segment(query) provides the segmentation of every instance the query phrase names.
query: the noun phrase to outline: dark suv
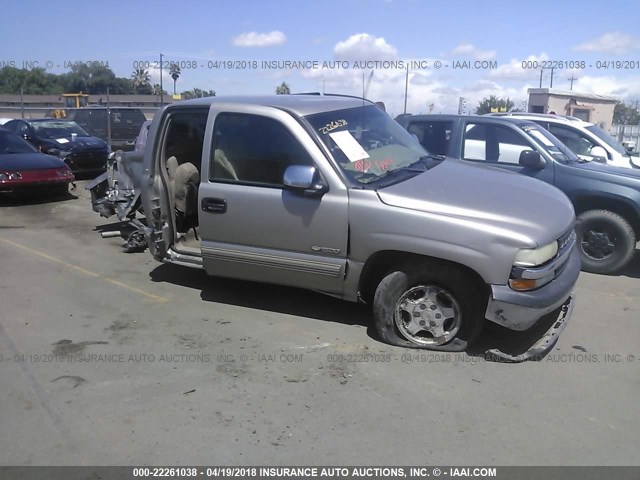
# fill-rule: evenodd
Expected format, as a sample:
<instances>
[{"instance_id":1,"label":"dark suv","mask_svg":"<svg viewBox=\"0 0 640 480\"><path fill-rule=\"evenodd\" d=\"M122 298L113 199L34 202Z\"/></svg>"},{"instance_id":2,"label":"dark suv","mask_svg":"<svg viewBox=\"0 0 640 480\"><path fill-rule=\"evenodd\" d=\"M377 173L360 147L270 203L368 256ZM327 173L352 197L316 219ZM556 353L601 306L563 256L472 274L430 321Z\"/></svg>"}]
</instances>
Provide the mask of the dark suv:
<instances>
[{"instance_id":1,"label":"dark suv","mask_svg":"<svg viewBox=\"0 0 640 480\"><path fill-rule=\"evenodd\" d=\"M146 118L140 109L134 108L110 108L111 149L130 151L134 149L135 141ZM91 134L108 142L109 138L108 132L107 107L88 107L90 108L68 109L66 113L66 119L74 121Z\"/></svg>"},{"instance_id":2,"label":"dark suv","mask_svg":"<svg viewBox=\"0 0 640 480\"><path fill-rule=\"evenodd\" d=\"M74 173L93 172L100 172L105 170L108 153L108 147L105 141L92 136L73 121L52 119L31 119L27 120L17 119L6 123L3 127L12 131L31 143L42 152L56 156L63 160Z\"/></svg>"},{"instance_id":3,"label":"dark suv","mask_svg":"<svg viewBox=\"0 0 640 480\"><path fill-rule=\"evenodd\" d=\"M577 218L576 229L583 270L598 273L612 273L620 270L630 263L636 248L636 239L640 237L640 172L634 169L607 165L579 158L555 137L536 123L511 117L443 115L408 115L396 120L416 137L423 147L433 154L450 156L478 164L482 164L524 174L554 185L567 195L573 204ZM505 198L505 202L519 199ZM483 186L480 182L477 187L481 191Z\"/></svg>"}]
</instances>

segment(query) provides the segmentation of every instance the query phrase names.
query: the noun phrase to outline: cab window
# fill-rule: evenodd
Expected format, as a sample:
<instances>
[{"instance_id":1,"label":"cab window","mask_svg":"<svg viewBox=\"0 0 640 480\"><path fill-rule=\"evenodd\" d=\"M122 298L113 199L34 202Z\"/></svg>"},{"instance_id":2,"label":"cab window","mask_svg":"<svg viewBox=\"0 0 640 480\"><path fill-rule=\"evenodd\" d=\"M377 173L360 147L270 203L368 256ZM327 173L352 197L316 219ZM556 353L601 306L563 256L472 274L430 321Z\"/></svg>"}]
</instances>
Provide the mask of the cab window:
<instances>
[{"instance_id":1,"label":"cab window","mask_svg":"<svg viewBox=\"0 0 640 480\"><path fill-rule=\"evenodd\" d=\"M500 125L468 123L465 129L465 136L463 144L463 158L469 160L474 160L483 161L491 163L498 163L519 164L520 154L525 150L535 150L529 142L515 131L507 127Z\"/></svg>"},{"instance_id":2,"label":"cab window","mask_svg":"<svg viewBox=\"0 0 640 480\"><path fill-rule=\"evenodd\" d=\"M409 133L413 134L424 148L429 152L436 155L448 155L453 127L453 122L449 121L421 121L411 123L408 129Z\"/></svg>"},{"instance_id":3,"label":"cab window","mask_svg":"<svg viewBox=\"0 0 640 480\"><path fill-rule=\"evenodd\" d=\"M579 155L589 155L591 150L596 144L587 137L579 132L575 130L561 126L555 125L550 125L549 128L550 133L552 134L568 147L570 150Z\"/></svg>"},{"instance_id":4,"label":"cab window","mask_svg":"<svg viewBox=\"0 0 640 480\"><path fill-rule=\"evenodd\" d=\"M291 165L314 165L310 155L285 126L274 119L257 115L229 113L222 113L217 116L214 128L214 139L209 177L211 181L218 181L259 185L260 186L281 187L285 169Z\"/></svg>"}]
</instances>

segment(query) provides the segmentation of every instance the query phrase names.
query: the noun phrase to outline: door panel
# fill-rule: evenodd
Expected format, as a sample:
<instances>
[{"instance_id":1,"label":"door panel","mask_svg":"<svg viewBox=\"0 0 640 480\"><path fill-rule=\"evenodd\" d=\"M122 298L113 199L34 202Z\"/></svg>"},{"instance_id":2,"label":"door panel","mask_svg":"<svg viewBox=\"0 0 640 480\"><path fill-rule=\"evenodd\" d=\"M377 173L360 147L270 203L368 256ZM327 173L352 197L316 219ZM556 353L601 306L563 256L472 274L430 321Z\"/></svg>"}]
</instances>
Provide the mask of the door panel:
<instances>
[{"instance_id":1,"label":"door panel","mask_svg":"<svg viewBox=\"0 0 640 480\"><path fill-rule=\"evenodd\" d=\"M348 197L346 187L336 184L327 171L327 161L303 128L289 114L260 107L245 107L241 112L225 111L215 115L211 133L212 140L208 158L203 160L203 173L199 193L199 219L203 262L208 274L296 286L336 293L341 293L346 262ZM281 175L289 164L314 165L329 184L329 190L321 197L306 196L303 192L284 189Z\"/></svg>"}]
</instances>

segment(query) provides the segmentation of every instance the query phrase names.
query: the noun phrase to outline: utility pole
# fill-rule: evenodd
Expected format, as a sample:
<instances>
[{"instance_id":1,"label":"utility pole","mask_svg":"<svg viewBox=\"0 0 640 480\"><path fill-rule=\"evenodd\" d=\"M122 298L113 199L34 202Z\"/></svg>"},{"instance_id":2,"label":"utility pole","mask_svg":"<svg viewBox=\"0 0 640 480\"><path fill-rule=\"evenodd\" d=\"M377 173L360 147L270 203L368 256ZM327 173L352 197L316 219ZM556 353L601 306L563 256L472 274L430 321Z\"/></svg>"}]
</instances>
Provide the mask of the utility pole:
<instances>
[{"instance_id":1,"label":"utility pole","mask_svg":"<svg viewBox=\"0 0 640 480\"><path fill-rule=\"evenodd\" d=\"M23 92L23 88L24 82L21 82L20 89L21 107L21 118L24 119L24 109Z\"/></svg>"},{"instance_id":2,"label":"utility pole","mask_svg":"<svg viewBox=\"0 0 640 480\"><path fill-rule=\"evenodd\" d=\"M406 114L407 112L407 105L408 85L408 80L409 66L407 62L405 81L405 87L404 106L404 112L402 113Z\"/></svg>"},{"instance_id":3,"label":"utility pole","mask_svg":"<svg viewBox=\"0 0 640 480\"><path fill-rule=\"evenodd\" d=\"M110 152L112 147L111 128L111 119L110 100L109 96L110 92L109 90L109 86L107 86L106 94L107 100L107 130L108 148Z\"/></svg>"},{"instance_id":4,"label":"utility pole","mask_svg":"<svg viewBox=\"0 0 640 480\"><path fill-rule=\"evenodd\" d=\"M576 79L577 81L577 78L572 76L572 77L568 79L570 82L570 90L572 90L573 84Z\"/></svg>"},{"instance_id":5,"label":"utility pole","mask_svg":"<svg viewBox=\"0 0 640 480\"><path fill-rule=\"evenodd\" d=\"M164 103L163 79L163 55L164 54L160 53L160 90L161 88L160 98L161 108L163 107Z\"/></svg>"},{"instance_id":6,"label":"utility pole","mask_svg":"<svg viewBox=\"0 0 640 480\"><path fill-rule=\"evenodd\" d=\"M555 67L549 67L549 68L551 71L550 81L550 85L549 88L552 88L553 86L553 81L554 71ZM542 70L541 68L539 83L539 88L542 88L543 73L544 67Z\"/></svg>"}]
</instances>

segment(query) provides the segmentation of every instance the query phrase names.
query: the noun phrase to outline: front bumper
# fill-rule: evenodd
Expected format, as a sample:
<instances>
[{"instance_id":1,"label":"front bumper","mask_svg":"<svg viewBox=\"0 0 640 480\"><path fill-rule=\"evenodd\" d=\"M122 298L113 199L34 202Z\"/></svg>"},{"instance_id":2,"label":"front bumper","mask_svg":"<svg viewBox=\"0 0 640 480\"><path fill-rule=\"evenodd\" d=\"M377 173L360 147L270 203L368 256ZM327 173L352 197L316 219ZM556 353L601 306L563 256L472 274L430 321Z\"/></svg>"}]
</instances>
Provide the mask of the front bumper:
<instances>
[{"instance_id":1,"label":"front bumper","mask_svg":"<svg viewBox=\"0 0 640 480\"><path fill-rule=\"evenodd\" d=\"M568 260L561 273L550 283L536 290L525 292L516 291L505 285L491 285L492 294L489 300L485 315L488 320L512 330L521 331L527 330L533 326L544 316L564 305L572 293L580 271L581 265L580 257L577 249L573 247Z\"/></svg>"},{"instance_id":2,"label":"front bumper","mask_svg":"<svg viewBox=\"0 0 640 480\"><path fill-rule=\"evenodd\" d=\"M553 322L544 333L540 336L538 340L521 353L512 354L506 353L496 348L485 351L485 354L488 358L507 363L517 363L529 360L539 360L545 356L554 346L563 330L564 330L572 314L576 296L572 293L563 305L556 311L551 314Z\"/></svg>"}]
</instances>

